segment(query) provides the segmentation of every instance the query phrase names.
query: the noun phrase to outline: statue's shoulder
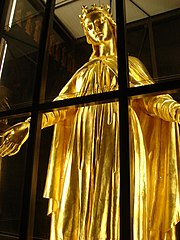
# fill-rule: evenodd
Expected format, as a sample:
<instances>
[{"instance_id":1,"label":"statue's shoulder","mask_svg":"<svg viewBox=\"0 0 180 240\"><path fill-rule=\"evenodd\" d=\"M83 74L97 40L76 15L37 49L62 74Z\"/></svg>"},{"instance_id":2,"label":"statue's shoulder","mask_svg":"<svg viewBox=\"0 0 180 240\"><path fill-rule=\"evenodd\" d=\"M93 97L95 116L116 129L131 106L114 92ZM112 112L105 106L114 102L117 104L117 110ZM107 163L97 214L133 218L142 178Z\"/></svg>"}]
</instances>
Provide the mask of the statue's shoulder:
<instances>
[{"instance_id":1,"label":"statue's shoulder","mask_svg":"<svg viewBox=\"0 0 180 240\"><path fill-rule=\"evenodd\" d=\"M141 66L141 68L146 70L147 71L146 67L145 66L142 61L138 58L134 56L128 56L129 65L135 67L136 68L140 68Z\"/></svg>"},{"instance_id":2,"label":"statue's shoulder","mask_svg":"<svg viewBox=\"0 0 180 240\"><path fill-rule=\"evenodd\" d=\"M137 86L150 84L154 83L154 82L148 71L145 66L139 58L132 56L128 56L129 71L130 83L133 86Z\"/></svg>"}]
</instances>

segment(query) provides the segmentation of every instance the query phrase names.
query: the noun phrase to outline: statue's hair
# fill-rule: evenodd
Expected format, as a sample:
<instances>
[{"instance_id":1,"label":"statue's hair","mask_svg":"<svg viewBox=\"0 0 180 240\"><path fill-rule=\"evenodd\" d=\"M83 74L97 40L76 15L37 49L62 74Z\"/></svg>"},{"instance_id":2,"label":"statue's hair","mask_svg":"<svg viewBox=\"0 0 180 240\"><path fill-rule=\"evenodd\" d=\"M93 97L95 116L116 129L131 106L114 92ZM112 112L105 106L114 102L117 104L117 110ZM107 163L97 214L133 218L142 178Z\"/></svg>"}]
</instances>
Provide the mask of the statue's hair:
<instances>
[{"instance_id":1,"label":"statue's hair","mask_svg":"<svg viewBox=\"0 0 180 240\"><path fill-rule=\"evenodd\" d=\"M96 4L93 4L91 8L89 10L87 6L82 6L82 15L79 15L80 21L80 22L82 25L84 29L84 22L88 15L89 14L95 12L100 12L107 18L114 29L116 29L116 24L112 17L112 14L110 12L110 7L108 4L106 7L102 4L99 8Z\"/></svg>"}]
</instances>

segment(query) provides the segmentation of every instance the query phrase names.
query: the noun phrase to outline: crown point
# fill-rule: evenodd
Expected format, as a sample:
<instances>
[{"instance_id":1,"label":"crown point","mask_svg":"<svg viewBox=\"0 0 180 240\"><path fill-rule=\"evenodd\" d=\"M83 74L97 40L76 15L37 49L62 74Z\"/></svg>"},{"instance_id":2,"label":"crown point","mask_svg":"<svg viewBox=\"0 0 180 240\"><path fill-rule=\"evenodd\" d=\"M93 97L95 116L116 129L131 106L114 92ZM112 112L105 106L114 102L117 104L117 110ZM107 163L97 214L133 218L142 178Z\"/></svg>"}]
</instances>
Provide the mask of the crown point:
<instances>
[{"instance_id":1,"label":"crown point","mask_svg":"<svg viewBox=\"0 0 180 240\"><path fill-rule=\"evenodd\" d=\"M99 8L96 4L93 4L91 8L89 10L87 6L88 5L83 5L82 8L82 15L78 16L80 17L80 21L83 26L84 26L84 22L88 14L94 11L96 12L100 12L106 16L106 17L110 19L111 23L114 25L116 25L113 19L112 18L112 14L110 12L110 5L106 5L106 8L104 4L101 4Z\"/></svg>"}]
</instances>

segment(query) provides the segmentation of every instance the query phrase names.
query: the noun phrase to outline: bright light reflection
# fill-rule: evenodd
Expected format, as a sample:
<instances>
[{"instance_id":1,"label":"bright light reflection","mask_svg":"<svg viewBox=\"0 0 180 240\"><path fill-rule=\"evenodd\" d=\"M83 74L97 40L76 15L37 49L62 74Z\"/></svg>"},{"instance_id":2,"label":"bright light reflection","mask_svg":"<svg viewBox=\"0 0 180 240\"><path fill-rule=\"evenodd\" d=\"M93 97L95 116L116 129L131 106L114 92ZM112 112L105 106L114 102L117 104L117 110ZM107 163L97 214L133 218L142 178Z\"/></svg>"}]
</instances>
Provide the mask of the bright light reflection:
<instances>
[{"instance_id":1,"label":"bright light reflection","mask_svg":"<svg viewBox=\"0 0 180 240\"><path fill-rule=\"evenodd\" d=\"M14 16L16 4L17 2L17 0L13 0L12 6L11 7L10 14L8 22L8 27L11 28L12 26Z\"/></svg>"},{"instance_id":2,"label":"bright light reflection","mask_svg":"<svg viewBox=\"0 0 180 240\"><path fill-rule=\"evenodd\" d=\"M0 67L0 78L1 80L2 72L3 68L6 54L7 48L7 44L4 39L1 39L5 41L2 41L2 47L3 45L2 50L2 57Z\"/></svg>"}]
</instances>

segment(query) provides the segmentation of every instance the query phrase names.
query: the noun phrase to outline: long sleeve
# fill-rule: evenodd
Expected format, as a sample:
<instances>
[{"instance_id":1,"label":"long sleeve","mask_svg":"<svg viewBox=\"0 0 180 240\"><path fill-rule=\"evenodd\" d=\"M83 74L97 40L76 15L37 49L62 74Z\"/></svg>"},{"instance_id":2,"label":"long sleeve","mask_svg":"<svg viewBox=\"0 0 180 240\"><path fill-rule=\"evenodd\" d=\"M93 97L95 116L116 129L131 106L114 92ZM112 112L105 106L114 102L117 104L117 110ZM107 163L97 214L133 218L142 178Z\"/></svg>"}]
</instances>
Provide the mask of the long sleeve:
<instances>
[{"instance_id":1,"label":"long sleeve","mask_svg":"<svg viewBox=\"0 0 180 240\"><path fill-rule=\"evenodd\" d=\"M42 120L41 129L48 127L49 127L55 124L59 121L65 117L65 111L55 110L53 111L52 111L45 113L42 114ZM29 123L30 125L31 117L30 117L26 119L25 122L25 123Z\"/></svg>"},{"instance_id":2,"label":"long sleeve","mask_svg":"<svg viewBox=\"0 0 180 240\"><path fill-rule=\"evenodd\" d=\"M61 119L63 111L57 110L55 110L50 112L44 113L43 112L42 119L42 123L41 127L42 129L53 125L57 123Z\"/></svg>"},{"instance_id":3,"label":"long sleeve","mask_svg":"<svg viewBox=\"0 0 180 240\"><path fill-rule=\"evenodd\" d=\"M153 115L157 116L166 121L175 122L180 122L180 104L176 101L169 95L167 94L163 94L165 95L160 95L152 97L147 97L143 99L145 107L146 110L148 114L153 116Z\"/></svg>"},{"instance_id":4,"label":"long sleeve","mask_svg":"<svg viewBox=\"0 0 180 240\"><path fill-rule=\"evenodd\" d=\"M55 110L50 112L44 113L43 112L42 118L42 122L41 129L51 126L59 122L60 121L65 121L67 122L71 115L71 117L73 117L77 110L77 108L73 107L69 107L71 108L60 110Z\"/></svg>"}]
</instances>

